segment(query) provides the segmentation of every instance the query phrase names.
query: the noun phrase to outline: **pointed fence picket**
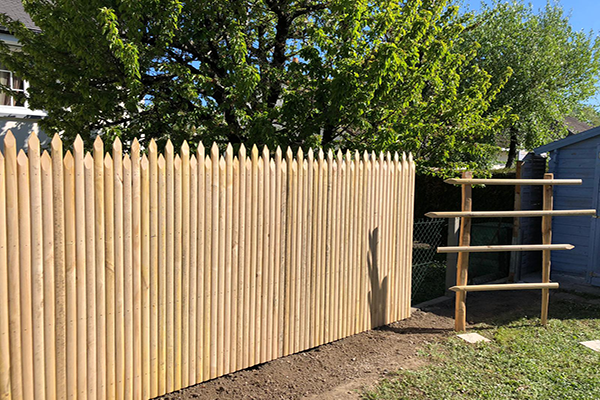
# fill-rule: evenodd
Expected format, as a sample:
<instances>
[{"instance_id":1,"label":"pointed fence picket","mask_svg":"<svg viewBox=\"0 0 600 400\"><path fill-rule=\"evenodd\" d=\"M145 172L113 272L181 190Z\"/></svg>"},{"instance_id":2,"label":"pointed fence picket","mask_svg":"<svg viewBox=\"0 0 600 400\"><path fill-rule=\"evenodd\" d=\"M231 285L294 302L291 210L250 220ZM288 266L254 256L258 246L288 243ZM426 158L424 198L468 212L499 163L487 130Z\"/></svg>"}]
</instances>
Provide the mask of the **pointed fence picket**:
<instances>
[{"instance_id":1,"label":"pointed fence picket","mask_svg":"<svg viewBox=\"0 0 600 400\"><path fill-rule=\"evenodd\" d=\"M222 155L215 143L208 152L200 143L194 155L186 142L177 153L169 140L162 155L153 140L145 150L136 139L126 155L118 138L108 154L99 136L93 143L93 153L85 153L83 141L79 136L65 154L58 135L51 142L51 152L41 152L38 138L33 134L28 141L28 153L17 151L15 139L9 132L4 139L4 154L0 154L0 397L4 399L147 399L408 317L410 309L414 164L411 155L328 152L270 150L253 146L248 155L243 144L236 155L229 144Z\"/></svg>"}]
</instances>

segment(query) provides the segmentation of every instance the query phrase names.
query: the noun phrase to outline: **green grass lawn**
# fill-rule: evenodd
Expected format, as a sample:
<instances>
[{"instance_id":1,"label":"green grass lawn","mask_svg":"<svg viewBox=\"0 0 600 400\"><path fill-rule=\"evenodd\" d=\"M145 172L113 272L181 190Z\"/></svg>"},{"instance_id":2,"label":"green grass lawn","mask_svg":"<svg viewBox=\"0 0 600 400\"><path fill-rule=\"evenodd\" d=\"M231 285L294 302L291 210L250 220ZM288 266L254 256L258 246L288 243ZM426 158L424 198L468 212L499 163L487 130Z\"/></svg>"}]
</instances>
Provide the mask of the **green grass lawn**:
<instances>
[{"instance_id":1,"label":"green grass lawn","mask_svg":"<svg viewBox=\"0 0 600 400\"><path fill-rule=\"evenodd\" d=\"M480 325L470 330L493 340L489 343L469 344L454 336L444 341L432 344L421 351L421 357L428 358L429 364L415 371L404 370L384 380L373 390L363 394L364 398L372 400L389 399L600 399L600 354L579 344L583 341L600 339L600 307L580 303L554 302L551 306L551 315L557 319L550 319L547 327L540 327L538 318L527 318L497 322L493 325ZM507 316L498 316L500 321Z\"/></svg>"}]
</instances>

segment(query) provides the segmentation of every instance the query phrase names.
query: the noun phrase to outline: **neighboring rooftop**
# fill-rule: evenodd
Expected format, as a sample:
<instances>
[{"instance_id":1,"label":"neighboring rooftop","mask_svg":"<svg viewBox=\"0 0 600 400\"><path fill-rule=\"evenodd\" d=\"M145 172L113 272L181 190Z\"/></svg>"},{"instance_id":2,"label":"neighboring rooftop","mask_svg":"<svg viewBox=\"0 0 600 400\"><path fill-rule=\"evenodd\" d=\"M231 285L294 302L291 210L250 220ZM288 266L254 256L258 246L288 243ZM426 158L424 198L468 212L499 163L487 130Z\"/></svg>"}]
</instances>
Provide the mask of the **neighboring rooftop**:
<instances>
[{"instance_id":1,"label":"neighboring rooftop","mask_svg":"<svg viewBox=\"0 0 600 400\"><path fill-rule=\"evenodd\" d=\"M571 134L577 134L588 130L593 128L593 126L587 124L573 117L568 116L566 117L565 118L565 124L570 135Z\"/></svg>"},{"instance_id":2,"label":"neighboring rooftop","mask_svg":"<svg viewBox=\"0 0 600 400\"><path fill-rule=\"evenodd\" d=\"M40 30L35 24L30 17L25 11L21 0L0 0L0 14L5 14L10 18L22 22L28 29L36 31ZM0 26L0 32L7 32L6 28Z\"/></svg>"}]
</instances>

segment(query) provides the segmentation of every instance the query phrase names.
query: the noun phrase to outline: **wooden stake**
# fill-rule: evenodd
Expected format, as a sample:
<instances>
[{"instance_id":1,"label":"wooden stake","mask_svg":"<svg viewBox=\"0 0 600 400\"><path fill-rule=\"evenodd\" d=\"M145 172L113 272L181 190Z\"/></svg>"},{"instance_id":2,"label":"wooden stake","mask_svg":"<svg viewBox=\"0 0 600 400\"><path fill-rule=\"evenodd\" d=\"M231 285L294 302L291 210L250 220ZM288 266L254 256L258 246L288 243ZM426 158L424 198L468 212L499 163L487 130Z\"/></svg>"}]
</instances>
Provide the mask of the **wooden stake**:
<instances>
[{"instance_id":1,"label":"wooden stake","mask_svg":"<svg viewBox=\"0 0 600 400\"><path fill-rule=\"evenodd\" d=\"M114 211L114 177L113 162L110 154L106 154L103 165L104 169L104 181L105 227L105 240L104 244L105 252L105 264L106 302L106 365L112 366L112 368L106 368L106 398L112 400L116 399L116 345L115 341L116 337L115 324L115 265L114 228L115 224Z\"/></svg>"},{"instance_id":2,"label":"wooden stake","mask_svg":"<svg viewBox=\"0 0 600 400\"><path fill-rule=\"evenodd\" d=\"M10 354L10 342L9 338L10 332L10 319L8 267L7 254L7 229L6 206L5 170L4 157L0 152L0 398L8 400L11 400L10 363L11 359ZM55 398L55 392L49 392L49 398ZM54 310L53 304L46 308L46 310L50 309ZM49 211L45 215L51 215L53 214ZM44 193L44 200L46 200L46 193ZM55 371L52 365L52 373ZM51 203L49 209L52 210ZM48 153L44 153L46 157Z\"/></svg>"},{"instance_id":3,"label":"wooden stake","mask_svg":"<svg viewBox=\"0 0 600 400\"><path fill-rule=\"evenodd\" d=\"M455 331L462 331L466 330L466 291L456 293L455 320ZM468 282L468 275L469 253L462 252L458 254L457 267L457 286L465 286ZM462 217L461 221L459 247L470 246L471 217ZM461 210L464 212L470 212L472 209L472 189L470 184L462 184L462 199ZM464 179L472 179L472 173L468 171L462 174Z\"/></svg>"},{"instance_id":4,"label":"wooden stake","mask_svg":"<svg viewBox=\"0 0 600 400\"><path fill-rule=\"evenodd\" d=\"M552 241L552 216L547 215L542 217L542 242L549 245ZM546 283L550 282L551 250L543 250L542 255L542 282ZM552 185L543 185L543 210L553 210L553 189ZM548 318L549 294L549 289L542 289L541 324L546 326ZM552 180L554 176L552 173L546 173L543 178L547 180Z\"/></svg>"},{"instance_id":5,"label":"wooden stake","mask_svg":"<svg viewBox=\"0 0 600 400\"><path fill-rule=\"evenodd\" d=\"M65 206L64 202L63 153L62 142L56 133L51 143L52 165L52 191L53 213L53 230L55 282L55 310L56 322L54 327L56 338L56 398L61 399L67 397L66 341L67 336L66 307L66 290L65 281L66 277L65 256L65 221L64 216ZM7 208L10 198L8 175L10 148L5 144L7 183ZM10 213L7 209L7 222L10 222ZM12 374L16 367L12 367L11 372ZM10 250L9 252L9 263L10 261Z\"/></svg>"},{"instance_id":6,"label":"wooden stake","mask_svg":"<svg viewBox=\"0 0 600 400\"><path fill-rule=\"evenodd\" d=\"M106 343L106 305L105 238L105 205L104 178L104 149L102 141L99 135L94 142L93 152L94 184L94 188L93 192L95 213L94 218L95 240L96 286L96 338L97 350L96 354L97 394L97 399L104 399L108 397L106 387L107 378Z\"/></svg>"}]
</instances>

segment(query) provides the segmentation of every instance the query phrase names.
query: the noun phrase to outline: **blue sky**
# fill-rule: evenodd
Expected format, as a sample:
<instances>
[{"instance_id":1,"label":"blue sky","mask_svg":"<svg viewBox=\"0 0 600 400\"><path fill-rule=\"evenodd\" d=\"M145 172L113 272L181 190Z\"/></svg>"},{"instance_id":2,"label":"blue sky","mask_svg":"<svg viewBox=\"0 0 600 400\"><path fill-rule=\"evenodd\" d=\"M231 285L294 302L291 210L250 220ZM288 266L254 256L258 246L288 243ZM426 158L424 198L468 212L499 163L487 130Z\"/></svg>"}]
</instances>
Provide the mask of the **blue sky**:
<instances>
[{"instance_id":1,"label":"blue sky","mask_svg":"<svg viewBox=\"0 0 600 400\"><path fill-rule=\"evenodd\" d=\"M574 29L588 32L593 31L595 35L600 34L600 0L562 0L559 3L567 13L571 15L570 22ZM465 7L471 10L476 11L480 9L481 0L463 0ZM525 0L522 2L532 4L536 11L546 5L547 0ZM600 93L597 93L596 97L588 102L600 107ZM492 0L487 0L483 3L491 4Z\"/></svg>"}]
</instances>

